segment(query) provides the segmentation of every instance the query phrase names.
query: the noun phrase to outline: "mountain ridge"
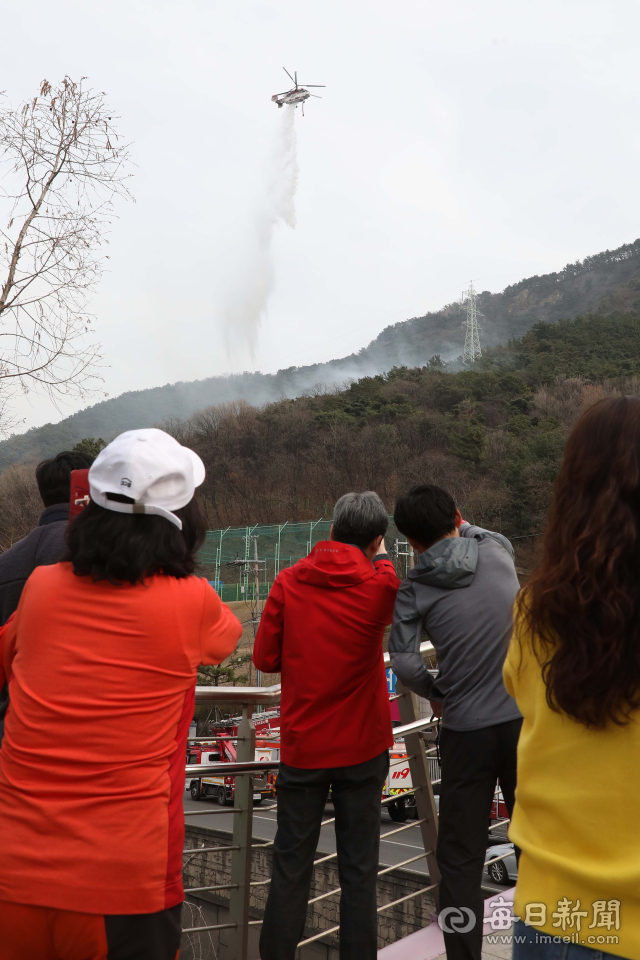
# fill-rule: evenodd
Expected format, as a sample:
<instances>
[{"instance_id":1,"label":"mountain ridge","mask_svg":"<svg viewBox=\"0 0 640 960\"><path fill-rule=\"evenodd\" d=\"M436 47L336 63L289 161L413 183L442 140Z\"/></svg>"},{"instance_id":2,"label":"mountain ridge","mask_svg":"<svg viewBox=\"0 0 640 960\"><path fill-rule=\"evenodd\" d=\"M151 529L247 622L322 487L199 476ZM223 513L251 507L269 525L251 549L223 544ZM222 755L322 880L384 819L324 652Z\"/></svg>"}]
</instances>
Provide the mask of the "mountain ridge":
<instances>
[{"instance_id":1,"label":"mountain ridge","mask_svg":"<svg viewBox=\"0 0 640 960\"><path fill-rule=\"evenodd\" d=\"M422 366L437 354L451 361L451 370L460 368L456 358L463 348L465 308L453 302L436 311L387 326L371 342L356 353L332 361L288 368L269 374L247 372L173 383L123 394L91 405L55 424L45 424L0 442L0 470L15 462L32 462L70 447L85 437L103 437L108 440L121 431L188 417L206 407L242 400L258 406L285 398L292 398L314 389L340 384L350 379L383 373L397 366ZM478 293L478 308L484 316L480 332L483 347L507 346L509 342L522 336L539 321L552 322L585 314L637 313L640 309L640 239L567 265L558 272L526 278L496 294L485 291Z\"/></svg>"}]
</instances>

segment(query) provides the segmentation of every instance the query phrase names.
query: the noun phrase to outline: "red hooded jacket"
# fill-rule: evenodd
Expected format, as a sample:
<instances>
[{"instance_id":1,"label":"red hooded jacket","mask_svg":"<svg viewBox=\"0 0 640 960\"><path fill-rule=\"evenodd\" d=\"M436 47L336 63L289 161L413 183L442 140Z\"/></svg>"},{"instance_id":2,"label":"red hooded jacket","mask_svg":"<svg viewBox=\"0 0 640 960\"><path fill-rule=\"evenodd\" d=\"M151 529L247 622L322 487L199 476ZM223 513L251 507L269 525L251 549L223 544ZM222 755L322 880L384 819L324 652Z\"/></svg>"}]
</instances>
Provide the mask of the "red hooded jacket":
<instances>
[{"instance_id":1,"label":"red hooded jacket","mask_svg":"<svg viewBox=\"0 0 640 960\"><path fill-rule=\"evenodd\" d=\"M373 564L357 546L325 540L314 547L309 556L279 574L271 590L263 612L254 647L253 662L258 669L268 673L281 672L281 760L288 765L301 768L325 768L354 765L371 759L393 745L388 692L383 660L382 640L385 626L391 623L396 593L400 582L389 559L377 557Z\"/></svg>"}]
</instances>

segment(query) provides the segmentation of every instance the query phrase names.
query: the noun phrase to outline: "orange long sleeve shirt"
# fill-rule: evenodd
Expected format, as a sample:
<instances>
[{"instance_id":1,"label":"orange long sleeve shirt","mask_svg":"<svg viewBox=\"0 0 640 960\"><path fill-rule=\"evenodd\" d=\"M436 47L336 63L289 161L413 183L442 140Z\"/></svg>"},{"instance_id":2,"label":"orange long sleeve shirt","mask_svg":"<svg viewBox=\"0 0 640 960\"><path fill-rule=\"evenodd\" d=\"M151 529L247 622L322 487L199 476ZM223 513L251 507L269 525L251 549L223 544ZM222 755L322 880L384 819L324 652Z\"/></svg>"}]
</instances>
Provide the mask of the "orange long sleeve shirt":
<instances>
[{"instance_id":1,"label":"orange long sleeve shirt","mask_svg":"<svg viewBox=\"0 0 640 960\"><path fill-rule=\"evenodd\" d=\"M193 713L197 665L219 663L234 649L243 628L205 579L156 575L142 584L117 586L74 575L69 562L37 568L26 583L17 612L1 632L3 669L9 682L10 702L0 754L0 900L99 914L152 913L174 906L183 900L181 872L184 831L182 804L186 740Z\"/></svg>"}]
</instances>

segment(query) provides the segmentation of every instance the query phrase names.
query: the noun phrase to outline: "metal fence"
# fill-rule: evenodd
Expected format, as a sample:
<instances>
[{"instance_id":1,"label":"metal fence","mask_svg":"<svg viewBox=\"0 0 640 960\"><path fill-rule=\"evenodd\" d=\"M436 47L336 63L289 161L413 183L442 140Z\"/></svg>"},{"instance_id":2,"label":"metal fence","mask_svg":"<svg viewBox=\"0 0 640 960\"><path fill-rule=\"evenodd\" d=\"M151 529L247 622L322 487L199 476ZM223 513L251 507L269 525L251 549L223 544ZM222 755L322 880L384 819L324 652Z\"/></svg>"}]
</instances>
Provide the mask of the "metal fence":
<instances>
[{"instance_id":1,"label":"metal fence","mask_svg":"<svg viewBox=\"0 0 640 960\"><path fill-rule=\"evenodd\" d=\"M331 520L320 519L312 522L246 526L208 531L198 559L207 576L225 601L253 599L258 581L260 597L266 598L271 585L281 569L292 565L307 555L316 543L330 538ZM400 576L405 576L407 571L406 542L391 520L386 538L387 548Z\"/></svg>"},{"instance_id":2,"label":"metal fence","mask_svg":"<svg viewBox=\"0 0 640 960\"><path fill-rule=\"evenodd\" d=\"M230 929L235 940L231 955L237 960L247 960L249 928L259 926L263 921L250 919L250 892L252 886L269 884L269 880L251 881L251 855L254 848L272 847L274 841L254 841L252 832L253 818L253 775L276 769L279 765L277 761L255 761L256 732L252 717L253 706L273 707L280 700L280 685L269 687L196 687L196 701L240 706L242 713L237 732L237 763L186 765L186 777L212 776L217 772L237 777L233 810L186 811L187 817L220 814L232 812L234 816L232 843L221 847L188 848L183 852L187 856L215 851L232 851L230 883L186 888L185 895L230 890L229 923L187 927L183 932L188 935ZM386 875L422 859L427 860L428 882L424 887L378 908L378 914L386 911L409 899L430 893L438 906L439 872L435 856L437 836L437 812L429 766L436 748L428 748L423 734L438 721L419 718L415 697L398 682L396 692L402 725L393 730L395 738L404 740L411 774L417 814L418 818L384 835L397 834L416 826L420 827L424 852L393 866L380 869L378 876ZM301 941L300 947L335 933L340 927L335 926ZM309 904L340 894L340 887L310 899ZM338 858L335 852L316 860L315 865ZM426 657L433 652L431 643L422 643L421 650ZM387 804L398 798L392 796L381 802ZM323 826L334 822L335 818L323 821ZM260 811L276 809L277 804ZM493 858L489 863L503 858L507 856Z\"/></svg>"}]
</instances>

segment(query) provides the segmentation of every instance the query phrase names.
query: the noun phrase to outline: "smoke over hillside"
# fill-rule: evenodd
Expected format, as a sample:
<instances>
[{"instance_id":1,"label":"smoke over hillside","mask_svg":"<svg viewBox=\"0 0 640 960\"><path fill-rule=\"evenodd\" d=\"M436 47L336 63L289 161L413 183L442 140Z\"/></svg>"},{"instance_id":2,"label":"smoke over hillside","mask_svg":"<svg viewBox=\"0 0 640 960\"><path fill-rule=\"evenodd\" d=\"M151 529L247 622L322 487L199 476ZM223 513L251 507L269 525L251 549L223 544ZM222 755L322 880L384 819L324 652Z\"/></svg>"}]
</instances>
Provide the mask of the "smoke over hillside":
<instances>
[{"instance_id":1,"label":"smoke over hillside","mask_svg":"<svg viewBox=\"0 0 640 960\"><path fill-rule=\"evenodd\" d=\"M456 303L441 310L386 327L374 340L355 354L329 362L285 369L273 374L245 373L170 384L152 389L130 392L87 408L55 425L49 424L0 443L0 470L12 462L36 461L70 447L84 437L102 437L108 440L121 431L186 418L208 406L242 400L257 406L283 398L291 398L341 385L350 380L388 371L397 366L421 367L437 354L445 360L459 356L464 342L464 310ZM477 303L485 318L480 334L483 348L519 338L541 320L551 322L584 314L640 314L640 239L611 251L606 251L566 267L559 272L526 279L496 294L480 293ZM281 218L293 214L294 164L290 164L289 208L282 195L278 200Z\"/></svg>"}]
</instances>

